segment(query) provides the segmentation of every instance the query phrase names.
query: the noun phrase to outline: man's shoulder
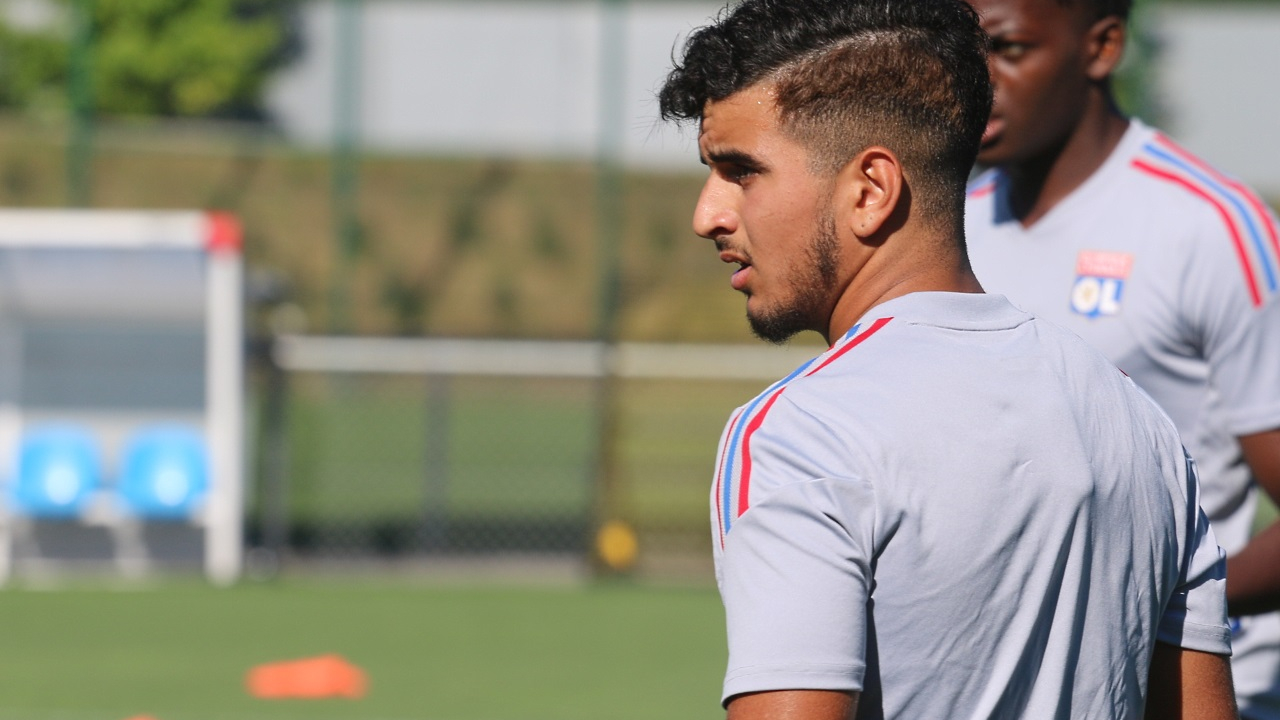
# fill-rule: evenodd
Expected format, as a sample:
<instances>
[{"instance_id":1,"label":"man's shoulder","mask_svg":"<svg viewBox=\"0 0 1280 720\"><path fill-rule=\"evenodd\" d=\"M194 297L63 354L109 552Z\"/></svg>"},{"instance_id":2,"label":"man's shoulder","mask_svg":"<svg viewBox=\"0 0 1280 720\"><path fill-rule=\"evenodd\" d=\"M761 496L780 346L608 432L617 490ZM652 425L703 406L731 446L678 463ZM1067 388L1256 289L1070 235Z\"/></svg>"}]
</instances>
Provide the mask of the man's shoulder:
<instances>
[{"instance_id":1,"label":"man's shoulder","mask_svg":"<svg viewBox=\"0 0 1280 720\"><path fill-rule=\"evenodd\" d=\"M1274 213L1246 183L1220 170L1162 133L1155 132L1131 163L1134 171L1144 176L1149 185L1173 197L1160 208L1160 218L1172 232L1178 231L1183 235L1185 256L1195 276L1236 283L1243 277L1253 306L1260 306L1276 292L1280 273L1280 231Z\"/></svg>"},{"instance_id":2,"label":"man's shoulder","mask_svg":"<svg viewBox=\"0 0 1280 720\"><path fill-rule=\"evenodd\" d=\"M869 418L878 417L896 407L890 388L893 370L901 364L904 352L897 331L904 322L889 315L866 318L830 347L763 392L743 408L743 414L759 416L758 431L763 434L797 435L846 434L852 426L860 426Z\"/></svg>"},{"instance_id":3,"label":"man's shoulder","mask_svg":"<svg viewBox=\"0 0 1280 720\"><path fill-rule=\"evenodd\" d=\"M1169 210L1176 212L1181 208L1187 211L1195 208L1225 222L1260 222L1269 212L1257 193L1243 181L1220 169L1162 132L1152 129L1140 144L1133 149L1127 165L1136 186L1158 198L1164 198L1171 201Z\"/></svg>"},{"instance_id":4,"label":"man's shoulder","mask_svg":"<svg viewBox=\"0 0 1280 720\"><path fill-rule=\"evenodd\" d=\"M882 368L900 353L899 344L894 338L896 326L901 324L896 318L885 316L866 321L794 373L794 377L784 381L787 403L802 412L812 410L817 406L832 404L838 407L847 404L850 398L864 397L868 390L884 379Z\"/></svg>"},{"instance_id":5,"label":"man's shoulder","mask_svg":"<svg viewBox=\"0 0 1280 720\"><path fill-rule=\"evenodd\" d=\"M1262 225L1268 214L1266 206L1251 187L1182 145L1161 130L1146 125L1135 119L1119 144L1108 158L1081 187L1082 191L1097 190L1089 195L1093 209L1103 213L1113 213L1119 208L1132 215L1181 222L1207 220L1218 227L1230 222ZM1008 176L1003 168L986 169L971 180L966 191L966 211L978 220L995 223L1001 219L994 211L1009 188Z\"/></svg>"},{"instance_id":6,"label":"man's shoulder","mask_svg":"<svg viewBox=\"0 0 1280 720\"><path fill-rule=\"evenodd\" d=\"M1272 288L1280 274L1280 232L1273 212L1246 183L1217 168L1160 131L1135 122L1107 162L1061 208L1026 231L1007 218L1002 199L1009 185L1005 171L996 169L981 174L970 184L966 208L966 234L976 252L975 263L986 268L1015 260L997 254L1009 244L1025 244L1027 240L1051 241L1064 252L1110 250L1127 253L1154 253L1164 267L1178 264L1194 275L1237 278L1242 271L1253 284ZM1180 271L1166 271L1165 277L1177 275Z\"/></svg>"}]
</instances>

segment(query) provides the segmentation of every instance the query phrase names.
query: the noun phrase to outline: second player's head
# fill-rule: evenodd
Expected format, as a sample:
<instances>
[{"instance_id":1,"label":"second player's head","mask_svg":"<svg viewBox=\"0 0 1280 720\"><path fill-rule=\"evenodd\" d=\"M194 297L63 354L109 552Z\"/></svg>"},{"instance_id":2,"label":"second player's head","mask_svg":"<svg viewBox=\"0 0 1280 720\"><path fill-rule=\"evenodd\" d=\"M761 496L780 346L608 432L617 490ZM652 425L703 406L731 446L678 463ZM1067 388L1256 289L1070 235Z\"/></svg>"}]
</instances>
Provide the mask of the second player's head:
<instances>
[{"instance_id":1,"label":"second player's head","mask_svg":"<svg viewBox=\"0 0 1280 720\"><path fill-rule=\"evenodd\" d=\"M1098 113L1114 111L1109 80L1122 55L1131 0L967 0L981 16L982 26L991 36L991 73L996 90L992 118L983 137L979 161L987 166L1033 162L1060 149L1087 118Z\"/></svg>"}]
</instances>

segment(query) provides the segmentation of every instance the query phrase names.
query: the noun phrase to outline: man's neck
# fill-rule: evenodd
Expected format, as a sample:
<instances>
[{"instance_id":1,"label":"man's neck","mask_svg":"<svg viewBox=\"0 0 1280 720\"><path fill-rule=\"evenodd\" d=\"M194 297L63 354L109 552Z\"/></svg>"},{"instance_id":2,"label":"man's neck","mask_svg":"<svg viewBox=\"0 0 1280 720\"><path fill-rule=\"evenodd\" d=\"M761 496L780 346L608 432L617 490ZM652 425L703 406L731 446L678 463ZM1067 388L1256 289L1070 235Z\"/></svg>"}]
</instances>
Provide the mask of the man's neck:
<instances>
[{"instance_id":1,"label":"man's neck","mask_svg":"<svg viewBox=\"0 0 1280 720\"><path fill-rule=\"evenodd\" d=\"M983 288L975 276L959 243L950 240L928 244L920 242L908 244L906 252L878 252L857 275L838 300L830 317L828 329L823 334L829 345L839 339L866 313L876 306L914 292L938 292L983 293Z\"/></svg>"},{"instance_id":2,"label":"man's neck","mask_svg":"<svg viewBox=\"0 0 1280 720\"><path fill-rule=\"evenodd\" d=\"M1108 99L1095 110L1087 111L1082 120L1062 143L1037 157L1005 168L1010 181L1009 203L1013 214L1024 227L1029 227L1044 217L1058 204L1089 179L1105 162L1120 142L1128 127L1128 122Z\"/></svg>"}]
</instances>

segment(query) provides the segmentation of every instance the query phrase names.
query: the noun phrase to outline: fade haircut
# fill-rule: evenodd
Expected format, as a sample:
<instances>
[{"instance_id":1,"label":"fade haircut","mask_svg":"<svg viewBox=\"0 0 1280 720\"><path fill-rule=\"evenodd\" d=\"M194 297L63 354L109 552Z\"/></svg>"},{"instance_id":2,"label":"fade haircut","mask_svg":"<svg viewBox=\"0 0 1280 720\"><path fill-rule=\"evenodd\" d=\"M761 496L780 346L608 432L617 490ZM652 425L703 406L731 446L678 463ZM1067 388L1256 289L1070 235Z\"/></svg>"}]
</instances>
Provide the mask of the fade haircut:
<instances>
[{"instance_id":1,"label":"fade haircut","mask_svg":"<svg viewBox=\"0 0 1280 720\"><path fill-rule=\"evenodd\" d=\"M814 172L835 173L864 148L881 144L899 156L922 218L952 225L962 219L965 182L972 167L991 108L992 92L986 54L989 41L974 12L963 0L749 0L722 11L714 23L692 33L658 95L663 120L700 121L707 101L719 101L760 82L774 84L781 129L808 149Z\"/></svg>"}]
</instances>

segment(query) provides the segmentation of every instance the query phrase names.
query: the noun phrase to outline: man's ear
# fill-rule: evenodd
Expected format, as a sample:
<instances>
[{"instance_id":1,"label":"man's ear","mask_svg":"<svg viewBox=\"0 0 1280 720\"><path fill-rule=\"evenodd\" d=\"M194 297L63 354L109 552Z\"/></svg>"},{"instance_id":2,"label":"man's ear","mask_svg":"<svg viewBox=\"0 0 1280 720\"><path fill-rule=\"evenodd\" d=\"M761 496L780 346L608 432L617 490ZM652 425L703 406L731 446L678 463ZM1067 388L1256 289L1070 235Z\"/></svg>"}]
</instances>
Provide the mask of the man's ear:
<instances>
[{"instance_id":1,"label":"man's ear","mask_svg":"<svg viewBox=\"0 0 1280 720\"><path fill-rule=\"evenodd\" d=\"M1086 76L1094 82L1104 81L1115 71L1123 56L1127 35L1127 27L1125 21L1116 16L1108 16L1097 21L1090 27L1087 37L1088 48Z\"/></svg>"},{"instance_id":2,"label":"man's ear","mask_svg":"<svg viewBox=\"0 0 1280 720\"><path fill-rule=\"evenodd\" d=\"M880 146L873 146L863 150L847 163L837 176L838 218L859 239L869 238L877 234L894 213L903 196L904 176L900 161L892 151Z\"/></svg>"}]
</instances>

